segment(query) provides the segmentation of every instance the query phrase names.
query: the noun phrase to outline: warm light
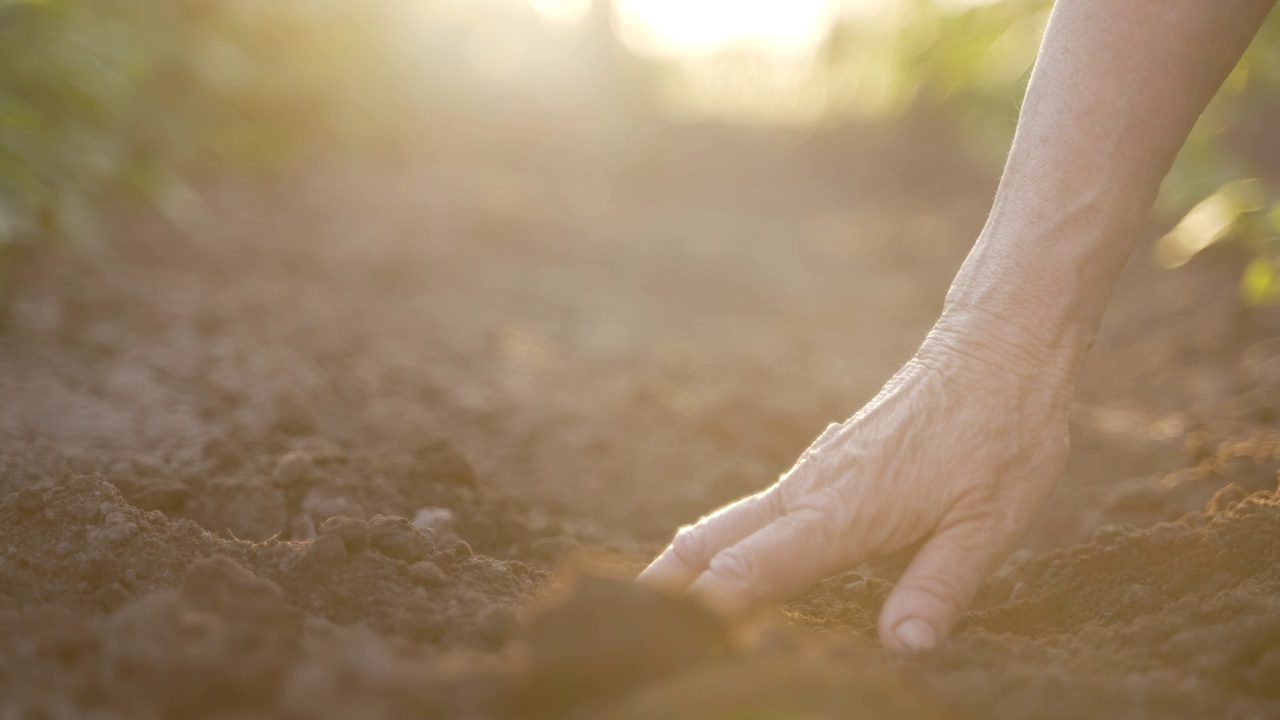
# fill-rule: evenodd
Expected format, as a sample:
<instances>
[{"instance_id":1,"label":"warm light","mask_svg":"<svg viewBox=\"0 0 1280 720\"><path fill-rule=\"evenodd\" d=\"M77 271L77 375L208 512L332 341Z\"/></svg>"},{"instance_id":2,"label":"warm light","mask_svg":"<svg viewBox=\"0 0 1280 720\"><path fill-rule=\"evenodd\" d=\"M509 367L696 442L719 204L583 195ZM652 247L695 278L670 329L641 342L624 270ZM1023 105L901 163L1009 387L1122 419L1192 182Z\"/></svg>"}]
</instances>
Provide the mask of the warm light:
<instances>
[{"instance_id":1,"label":"warm light","mask_svg":"<svg viewBox=\"0 0 1280 720\"><path fill-rule=\"evenodd\" d=\"M615 0L621 35L626 42L641 53L665 56L706 55L732 45L748 45L781 55L793 55L811 52L819 45L838 9L838 0Z\"/></svg>"},{"instance_id":2,"label":"warm light","mask_svg":"<svg viewBox=\"0 0 1280 720\"><path fill-rule=\"evenodd\" d=\"M544 19L553 24L560 25L573 25L583 20L589 12L591 7L591 0L530 0L530 4L534 11Z\"/></svg>"}]
</instances>

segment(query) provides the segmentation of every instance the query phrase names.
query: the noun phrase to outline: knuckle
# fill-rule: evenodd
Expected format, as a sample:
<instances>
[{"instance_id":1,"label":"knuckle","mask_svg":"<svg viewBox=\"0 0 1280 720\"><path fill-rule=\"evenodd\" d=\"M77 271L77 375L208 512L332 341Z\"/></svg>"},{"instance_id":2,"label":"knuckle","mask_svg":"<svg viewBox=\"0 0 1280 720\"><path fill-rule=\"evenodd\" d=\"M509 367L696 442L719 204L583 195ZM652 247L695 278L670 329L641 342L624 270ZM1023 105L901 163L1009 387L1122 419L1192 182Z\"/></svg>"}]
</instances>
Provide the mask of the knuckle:
<instances>
[{"instance_id":1,"label":"knuckle","mask_svg":"<svg viewBox=\"0 0 1280 720\"><path fill-rule=\"evenodd\" d=\"M759 566L754 557L739 548L731 548L717 554L708 566L711 573L723 587L736 593L755 596L761 594Z\"/></svg>"},{"instance_id":2,"label":"knuckle","mask_svg":"<svg viewBox=\"0 0 1280 720\"><path fill-rule=\"evenodd\" d=\"M934 574L918 576L912 580L911 589L930 599L931 602L951 613L957 612L965 605L966 593L957 579L950 577Z\"/></svg>"},{"instance_id":3,"label":"knuckle","mask_svg":"<svg viewBox=\"0 0 1280 720\"><path fill-rule=\"evenodd\" d=\"M786 503L784 494L786 486L782 479L759 494L759 500L763 517L770 518L775 518L785 514Z\"/></svg>"}]
</instances>

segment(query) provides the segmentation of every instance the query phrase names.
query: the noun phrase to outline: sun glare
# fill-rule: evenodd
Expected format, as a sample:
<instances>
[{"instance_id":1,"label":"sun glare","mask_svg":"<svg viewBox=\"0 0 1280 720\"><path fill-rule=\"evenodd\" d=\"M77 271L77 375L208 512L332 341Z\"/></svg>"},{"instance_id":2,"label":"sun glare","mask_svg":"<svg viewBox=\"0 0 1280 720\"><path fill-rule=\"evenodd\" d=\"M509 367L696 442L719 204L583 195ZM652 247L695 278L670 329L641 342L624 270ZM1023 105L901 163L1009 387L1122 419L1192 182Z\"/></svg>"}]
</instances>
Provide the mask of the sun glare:
<instances>
[{"instance_id":1,"label":"sun glare","mask_svg":"<svg viewBox=\"0 0 1280 720\"><path fill-rule=\"evenodd\" d=\"M839 8L839 0L615 0L619 34L625 42L635 50L645 54L668 57L683 57L707 55L729 46L747 45L780 55L805 54L817 47ZM591 0L530 0L532 7L548 21L560 23L572 22L585 16Z\"/></svg>"}]
</instances>

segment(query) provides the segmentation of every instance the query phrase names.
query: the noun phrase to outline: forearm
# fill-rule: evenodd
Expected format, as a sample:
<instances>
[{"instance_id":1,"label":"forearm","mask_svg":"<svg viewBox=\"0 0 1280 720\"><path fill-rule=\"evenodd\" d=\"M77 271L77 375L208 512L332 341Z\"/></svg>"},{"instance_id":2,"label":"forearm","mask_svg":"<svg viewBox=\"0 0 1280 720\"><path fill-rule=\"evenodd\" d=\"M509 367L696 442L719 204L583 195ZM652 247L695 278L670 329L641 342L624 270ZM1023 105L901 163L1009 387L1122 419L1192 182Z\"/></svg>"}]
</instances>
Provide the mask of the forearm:
<instances>
[{"instance_id":1,"label":"forearm","mask_svg":"<svg viewBox=\"0 0 1280 720\"><path fill-rule=\"evenodd\" d=\"M988 222L951 288L938 333L957 329L987 336L988 341L1060 372L1068 382L1092 342L1118 274L1144 226L1162 180L1195 121L1246 48L1274 1L1268 0L1059 0L1052 15L1025 98L1014 143Z\"/></svg>"}]
</instances>

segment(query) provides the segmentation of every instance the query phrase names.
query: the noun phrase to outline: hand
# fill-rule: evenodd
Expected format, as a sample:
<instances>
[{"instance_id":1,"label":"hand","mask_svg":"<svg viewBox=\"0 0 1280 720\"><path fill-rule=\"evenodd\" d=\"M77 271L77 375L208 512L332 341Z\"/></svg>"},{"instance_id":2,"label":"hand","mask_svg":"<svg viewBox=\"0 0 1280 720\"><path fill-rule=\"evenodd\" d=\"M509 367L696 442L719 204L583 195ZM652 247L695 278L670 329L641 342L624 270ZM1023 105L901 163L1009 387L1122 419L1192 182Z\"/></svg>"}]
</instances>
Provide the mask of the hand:
<instances>
[{"instance_id":1,"label":"hand","mask_svg":"<svg viewBox=\"0 0 1280 720\"><path fill-rule=\"evenodd\" d=\"M915 358L902 368L873 400L846 423L829 426L779 481L764 491L738 501L679 531L670 547L640 575L638 582L673 591L688 590L731 614L799 592L820 579L880 555L925 541L881 610L879 633L885 647L924 650L944 639L983 581L1014 547L1061 472L1067 456L1068 373L1052 370L1062 364L1037 363L1032 354L1014 353L1008 344L979 341L972 332L945 329L939 324Z\"/></svg>"}]
</instances>

